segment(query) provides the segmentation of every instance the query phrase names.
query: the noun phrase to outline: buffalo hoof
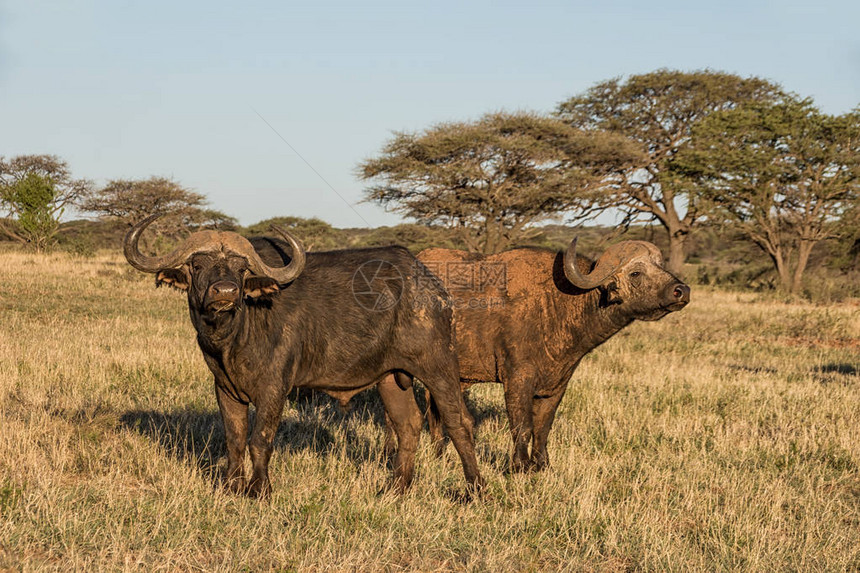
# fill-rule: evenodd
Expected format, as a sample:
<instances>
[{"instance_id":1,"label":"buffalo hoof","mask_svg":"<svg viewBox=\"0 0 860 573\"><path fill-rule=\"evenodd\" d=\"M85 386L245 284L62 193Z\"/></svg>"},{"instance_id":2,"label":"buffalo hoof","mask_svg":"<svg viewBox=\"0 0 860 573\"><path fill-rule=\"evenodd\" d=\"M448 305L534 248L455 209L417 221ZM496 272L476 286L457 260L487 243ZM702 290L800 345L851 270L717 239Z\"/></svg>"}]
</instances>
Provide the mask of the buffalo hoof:
<instances>
[{"instance_id":1,"label":"buffalo hoof","mask_svg":"<svg viewBox=\"0 0 860 573\"><path fill-rule=\"evenodd\" d=\"M550 467L548 460L544 459L537 460L532 460L528 469L529 472L533 472L535 473L544 471Z\"/></svg>"},{"instance_id":2,"label":"buffalo hoof","mask_svg":"<svg viewBox=\"0 0 860 573\"><path fill-rule=\"evenodd\" d=\"M403 495L407 493L411 486L411 479L408 481L396 477L386 481L386 482L377 493L379 496L391 493L399 495Z\"/></svg>"},{"instance_id":3,"label":"buffalo hoof","mask_svg":"<svg viewBox=\"0 0 860 573\"><path fill-rule=\"evenodd\" d=\"M413 476L411 472L406 475L395 475L393 482L393 487L398 493L403 494L407 492L411 486L413 481Z\"/></svg>"},{"instance_id":4,"label":"buffalo hoof","mask_svg":"<svg viewBox=\"0 0 860 573\"><path fill-rule=\"evenodd\" d=\"M460 504L468 504L486 497L485 492L487 491L486 484L482 477L474 482L467 484L465 491L448 491L447 496L454 502Z\"/></svg>"},{"instance_id":5,"label":"buffalo hoof","mask_svg":"<svg viewBox=\"0 0 860 573\"><path fill-rule=\"evenodd\" d=\"M476 497L480 496L486 491L487 487L486 482L482 476L478 476L471 482L467 484L467 490Z\"/></svg>"},{"instance_id":6,"label":"buffalo hoof","mask_svg":"<svg viewBox=\"0 0 860 573\"><path fill-rule=\"evenodd\" d=\"M225 490L233 494L237 495L246 493L246 486L244 477L238 477L236 478L228 479L224 482L223 486Z\"/></svg>"},{"instance_id":7,"label":"buffalo hoof","mask_svg":"<svg viewBox=\"0 0 860 573\"><path fill-rule=\"evenodd\" d=\"M252 480L246 491L246 495L249 497L262 500L266 500L270 498L272 490L271 486L268 480Z\"/></svg>"},{"instance_id":8,"label":"buffalo hoof","mask_svg":"<svg viewBox=\"0 0 860 573\"><path fill-rule=\"evenodd\" d=\"M514 458L511 462L511 466L510 467L511 473L526 473L532 470L532 464L531 460L527 459L523 460L523 459Z\"/></svg>"}]
</instances>

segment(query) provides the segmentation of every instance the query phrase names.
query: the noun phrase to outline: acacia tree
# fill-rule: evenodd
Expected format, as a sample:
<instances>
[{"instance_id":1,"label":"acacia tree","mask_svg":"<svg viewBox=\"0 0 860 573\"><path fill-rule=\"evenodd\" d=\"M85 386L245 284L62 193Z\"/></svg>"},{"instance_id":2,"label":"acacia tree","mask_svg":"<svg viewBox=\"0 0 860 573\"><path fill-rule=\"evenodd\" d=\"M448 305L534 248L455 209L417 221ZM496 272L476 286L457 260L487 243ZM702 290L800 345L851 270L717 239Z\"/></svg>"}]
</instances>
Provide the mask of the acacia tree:
<instances>
[{"instance_id":1,"label":"acacia tree","mask_svg":"<svg viewBox=\"0 0 860 573\"><path fill-rule=\"evenodd\" d=\"M89 193L80 203L80 209L110 219L117 220L130 227L152 214L164 214L151 226L157 236L175 238L188 231L204 228L231 229L236 228L236 220L219 211L207 208L207 201L204 195L191 191L175 181L167 178L154 176L147 179L133 180L119 179L110 181L104 186Z\"/></svg>"},{"instance_id":2,"label":"acacia tree","mask_svg":"<svg viewBox=\"0 0 860 573\"><path fill-rule=\"evenodd\" d=\"M7 220L0 220L0 231L20 243L30 245L38 251L49 248L54 241L60 225L60 220L67 206L77 201L89 189L90 183L86 180L72 178L67 163L56 156L50 155L22 155L6 160L0 156L0 208L6 211Z\"/></svg>"},{"instance_id":3,"label":"acacia tree","mask_svg":"<svg viewBox=\"0 0 860 573\"><path fill-rule=\"evenodd\" d=\"M634 143L616 134L588 133L571 127L555 119L528 113L492 113L472 122L438 124L421 133L397 133L385 146L380 156L359 164L359 176L366 180L375 179L380 182L366 190L366 197L425 225L443 225L456 230L469 250L486 253L498 252L527 237L530 224L552 217L577 205L583 189L598 182L609 174L642 158Z\"/></svg>"},{"instance_id":4,"label":"acacia tree","mask_svg":"<svg viewBox=\"0 0 860 573\"><path fill-rule=\"evenodd\" d=\"M147 179L133 180L121 179L111 180L104 186L89 194L80 204L82 210L104 216L120 219L132 226L150 215L158 213L172 213L200 208L207 203L204 195L191 191L171 179L153 176Z\"/></svg>"},{"instance_id":5,"label":"acacia tree","mask_svg":"<svg viewBox=\"0 0 860 573\"><path fill-rule=\"evenodd\" d=\"M617 208L625 215L624 225L643 217L656 220L666 229L669 245L668 268L679 274L685 259L684 244L695 226L701 223L706 214L694 188L685 187L683 183L666 176L673 158L689 141L691 128L710 113L734 108L742 103L752 101L775 101L783 96L779 85L755 77L745 78L730 74L708 70L688 72L662 69L650 73L631 76L624 81L620 78L611 79L597 84L585 92L558 104L557 115L571 126L589 130L605 130L625 135L640 143L645 152L644 160L629 167L624 173L612 176L611 185L595 189L592 199L600 209Z\"/></svg>"},{"instance_id":6,"label":"acacia tree","mask_svg":"<svg viewBox=\"0 0 860 573\"><path fill-rule=\"evenodd\" d=\"M681 177L693 182L714 206L714 214L735 226L769 256L778 274L781 288L794 294L799 291L811 251L818 242L837 237L848 229L860 192L860 113L853 113L838 117L823 114L809 101L790 98L778 104L752 103L730 111L715 113L694 128L689 146L679 154L672 167Z\"/></svg>"}]
</instances>

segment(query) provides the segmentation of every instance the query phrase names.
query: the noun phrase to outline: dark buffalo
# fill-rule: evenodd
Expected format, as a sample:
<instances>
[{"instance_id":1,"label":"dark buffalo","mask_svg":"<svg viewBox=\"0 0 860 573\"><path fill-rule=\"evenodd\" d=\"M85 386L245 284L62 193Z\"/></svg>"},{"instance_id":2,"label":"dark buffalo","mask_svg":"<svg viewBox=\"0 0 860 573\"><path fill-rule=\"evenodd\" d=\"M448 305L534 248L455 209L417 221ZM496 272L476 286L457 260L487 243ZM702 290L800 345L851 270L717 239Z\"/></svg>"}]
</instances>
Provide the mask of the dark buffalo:
<instances>
[{"instance_id":1,"label":"dark buffalo","mask_svg":"<svg viewBox=\"0 0 860 573\"><path fill-rule=\"evenodd\" d=\"M287 242L270 238L247 239L232 232L201 231L193 234L170 254L158 257L144 256L137 247L140 234L156 217L152 216L138 223L126 236L123 252L131 265L142 271L156 274L156 285L166 284L187 292L190 314L205 361L214 375L216 395L225 427L228 455L226 485L231 491L266 497L271 491L268 470L274 440L288 392L295 386L320 389L344 402L357 393L378 383L388 421L397 435L398 447L394 465L394 484L402 490L410 485L422 419L411 386L399 385L393 373L403 373L399 382L418 376L432 393L444 425L461 457L466 478L472 488L479 488L483 482L478 469L471 432L461 417L464 407L457 376L458 366L452 343L450 300L439 282L411 280L427 270L405 249L397 247L306 253L298 240L282 229L274 228ZM251 454L252 474L247 487L243 465L247 443ZM249 436L248 403L256 407L256 421Z\"/></svg>"},{"instance_id":2,"label":"dark buffalo","mask_svg":"<svg viewBox=\"0 0 860 573\"><path fill-rule=\"evenodd\" d=\"M690 288L663 268L663 257L655 245L642 241L625 241L610 247L594 262L576 254L576 238L564 254L533 248L516 249L489 257L449 249L427 249L417 257L441 279L454 299L455 336L463 387L480 382L502 382L514 445L511 464L513 470L540 469L548 465L547 440L557 407L581 358L635 320L655 320L685 307L690 299ZM443 445L438 413L431 400L427 418L439 453ZM409 384L408 376L402 375L401 384Z\"/></svg>"}]
</instances>

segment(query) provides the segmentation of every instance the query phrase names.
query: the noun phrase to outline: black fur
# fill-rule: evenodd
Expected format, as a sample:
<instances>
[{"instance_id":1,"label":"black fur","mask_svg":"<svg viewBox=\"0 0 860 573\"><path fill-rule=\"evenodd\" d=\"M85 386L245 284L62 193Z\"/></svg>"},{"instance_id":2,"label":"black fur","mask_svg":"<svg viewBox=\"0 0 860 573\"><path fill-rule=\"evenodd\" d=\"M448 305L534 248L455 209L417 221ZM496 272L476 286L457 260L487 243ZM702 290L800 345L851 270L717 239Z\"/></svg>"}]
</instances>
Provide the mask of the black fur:
<instances>
[{"instance_id":1,"label":"black fur","mask_svg":"<svg viewBox=\"0 0 860 573\"><path fill-rule=\"evenodd\" d=\"M276 285L269 278L250 275L246 259L235 253L194 253L181 268L159 271L158 279L177 287L185 273L189 279L188 296L190 314L204 358L214 376L216 393L226 432L228 452L227 488L254 496L266 496L272 491L267 472L275 435L288 392L295 386L322 389L344 402L357 392L378 384L389 423L396 429L399 445L395 466L395 485L403 489L411 483L421 418L411 387L402 389L394 378L395 371L419 377L431 391L443 411L443 422L461 456L467 481L476 488L481 485L470 429L462 421L463 404L457 377L458 368L451 335L451 311L447 293L437 281L418 280L427 271L405 248L395 247L307 253L305 270L289 285ZM289 263L290 245L280 240L257 237L250 242L267 265L277 267ZM249 446L253 469L247 485L243 468L246 442ZM256 421L248 439L248 403L257 409ZM362 276L376 279L369 289ZM374 298L377 291L384 295L381 304Z\"/></svg>"}]
</instances>

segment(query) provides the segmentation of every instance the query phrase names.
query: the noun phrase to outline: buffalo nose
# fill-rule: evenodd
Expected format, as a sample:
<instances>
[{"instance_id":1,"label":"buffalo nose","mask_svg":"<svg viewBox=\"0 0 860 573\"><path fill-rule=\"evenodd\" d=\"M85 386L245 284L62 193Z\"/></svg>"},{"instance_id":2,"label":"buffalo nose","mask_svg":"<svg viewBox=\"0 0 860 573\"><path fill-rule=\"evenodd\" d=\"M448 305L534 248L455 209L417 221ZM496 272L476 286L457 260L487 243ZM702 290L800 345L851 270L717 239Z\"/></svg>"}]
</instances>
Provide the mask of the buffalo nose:
<instances>
[{"instance_id":1,"label":"buffalo nose","mask_svg":"<svg viewBox=\"0 0 860 573\"><path fill-rule=\"evenodd\" d=\"M680 302L688 303L690 300L690 294L691 290L689 286L685 284L678 284L674 286L672 293L673 297Z\"/></svg>"},{"instance_id":2,"label":"buffalo nose","mask_svg":"<svg viewBox=\"0 0 860 573\"><path fill-rule=\"evenodd\" d=\"M219 281L210 285L210 297L222 299L235 297L238 293L238 285L231 281Z\"/></svg>"}]
</instances>

